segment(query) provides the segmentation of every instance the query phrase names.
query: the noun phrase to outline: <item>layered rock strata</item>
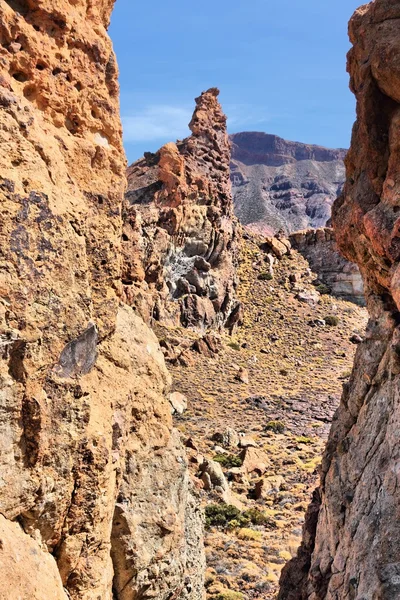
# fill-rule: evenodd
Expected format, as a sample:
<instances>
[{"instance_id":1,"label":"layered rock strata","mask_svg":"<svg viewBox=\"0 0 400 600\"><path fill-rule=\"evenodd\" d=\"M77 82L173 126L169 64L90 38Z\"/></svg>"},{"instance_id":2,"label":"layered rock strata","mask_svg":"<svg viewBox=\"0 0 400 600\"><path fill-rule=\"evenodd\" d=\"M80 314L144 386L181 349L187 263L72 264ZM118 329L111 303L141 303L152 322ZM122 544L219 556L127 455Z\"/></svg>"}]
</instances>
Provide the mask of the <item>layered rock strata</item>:
<instances>
[{"instance_id":1,"label":"layered rock strata","mask_svg":"<svg viewBox=\"0 0 400 600\"><path fill-rule=\"evenodd\" d=\"M293 247L301 253L308 261L311 269L316 273L319 282L326 286L333 295L346 300L351 301L363 306L365 303L363 283L361 275L357 265L347 260L340 254L336 243L334 231L329 228L320 228L296 232L290 235L289 239Z\"/></svg>"},{"instance_id":2,"label":"layered rock strata","mask_svg":"<svg viewBox=\"0 0 400 600\"><path fill-rule=\"evenodd\" d=\"M121 139L116 61L106 32L113 0L0 0L0 201L1 205L0 308L0 513L2 578L0 592L4 598L112 600L187 598L198 600L202 597L201 519L189 484L185 455L172 426L168 399L169 377L156 338L129 306L122 305L121 213L125 181L125 161Z\"/></svg>"},{"instance_id":3,"label":"layered rock strata","mask_svg":"<svg viewBox=\"0 0 400 600\"><path fill-rule=\"evenodd\" d=\"M258 132L244 132L231 135L232 147L231 175L235 213L243 224L249 226L255 233L272 235L282 229L286 234L299 230L325 226L330 218L332 204L342 190L345 177L344 160L347 151L340 149L328 149L323 147L287 141L277 136Z\"/></svg>"},{"instance_id":4,"label":"layered rock strata","mask_svg":"<svg viewBox=\"0 0 400 600\"><path fill-rule=\"evenodd\" d=\"M124 297L148 321L154 319L168 323L203 329L222 326L235 308L235 272L237 225L234 219L230 183L230 145L226 130L226 118L218 101L218 89L212 88L196 99L196 107L190 125L192 135L181 142L165 144L156 154L147 153L144 158L131 165L128 170L128 189L125 202L123 243L124 257L123 277Z\"/></svg>"},{"instance_id":5,"label":"layered rock strata","mask_svg":"<svg viewBox=\"0 0 400 600\"><path fill-rule=\"evenodd\" d=\"M334 206L333 219L338 245L347 258L358 263L363 276L370 319L364 341L359 345L350 381L345 385L340 407L335 418L323 460L320 491L316 496L306 524L303 543L296 560L287 566L282 577L280 598L285 600L392 599L400 597L399 453L398 434L400 415L400 307L399 198L400 96L399 39L400 5L399 0L376 0L357 9L350 23L350 36L353 46L348 58L351 87L357 98L357 120L354 127L351 148L346 160L347 178L344 193Z\"/></svg>"}]
</instances>

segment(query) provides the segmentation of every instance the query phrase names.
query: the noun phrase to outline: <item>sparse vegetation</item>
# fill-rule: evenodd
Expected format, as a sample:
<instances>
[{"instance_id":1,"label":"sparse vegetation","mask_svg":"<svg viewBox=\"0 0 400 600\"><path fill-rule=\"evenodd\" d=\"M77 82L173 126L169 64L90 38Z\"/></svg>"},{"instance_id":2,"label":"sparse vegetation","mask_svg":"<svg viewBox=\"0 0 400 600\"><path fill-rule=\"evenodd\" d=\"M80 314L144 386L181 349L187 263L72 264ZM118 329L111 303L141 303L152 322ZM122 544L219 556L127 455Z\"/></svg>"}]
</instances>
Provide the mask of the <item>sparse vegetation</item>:
<instances>
[{"instance_id":1,"label":"sparse vegetation","mask_svg":"<svg viewBox=\"0 0 400 600\"><path fill-rule=\"evenodd\" d=\"M330 326L337 326L339 323L339 318L335 315L326 315L328 316L324 317L325 323Z\"/></svg>"},{"instance_id":2,"label":"sparse vegetation","mask_svg":"<svg viewBox=\"0 0 400 600\"><path fill-rule=\"evenodd\" d=\"M217 527L233 529L240 528L244 528L250 525L264 525L273 526L273 522L270 517L258 509L252 508L246 511L241 511L236 507L232 505L222 504L209 504L205 510L207 527Z\"/></svg>"},{"instance_id":3,"label":"sparse vegetation","mask_svg":"<svg viewBox=\"0 0 400 600\"><path fill-rule=\"evenodd\" d=\"M214 456L213 460L218 463L222 466L226 468L240 467L242 464L242 460L240 456L229 454L218 454Z\"/></svg>"},{"instance_id":4,"label":"sparse vegetation","mask_svg":"<svg viewBox=\"0 0 400 600\"><path fill-rule=\"evenodd\" d=\"M214 595L213 600L243 600L244 598L242 593L230 590L229 590L218 593L219 594L215 596Z\"/></svg>"},{"instance_id":5,"label":"sparse vegetation","mask_svg":"<svg viewBox=\"0 0 400 600\"><path fill-rule=\"evenodd\" d=\"M242 261L239 270L238 298L244 306L244 326L237 329L233 337L221 333L225 348L213 359L198 355L193 365L172 367L177 389L188 396L190 410L177 422L185 424L184 439L192 438L195 449L188 447L193 473L198 468L197 455L216 460L224 470L234 467L239 453L236 442L230 446L224 439L215 441L209 433L218 431L222 434L229 428L256 441L257 447L248 451L247 463L228 478L233 507L216 498L222 493L213 490L201 492L206 518L206 547L210 576L207 588L208 600L232 600L224 594L242 593L243 599L251 598L254 590L265 600L275 599L278 579L285 561L296 553L300 540L301 521L309 503L309 490L317 481L325 439L329 426L328 419L335 409L341 388L340 374L348 376L355 348L349 341L349 332L362 330L365 320L365 311L354 305L346 312L347 302L327 295L321 296L318 305L311 307L295 300L293 290L286 283L291 273L304 273L308 265L295 250L290 260L274 262L274 281L259 281L258 274L269 269L265 265L258 271L251 267L259 257L252 252L255 245L248 239L241 248ZM326 315L339 316L339 325L311 328L304 326L311 319L325 320ZM249 388L238 389L235 378L241 367L249 371ZM306 291L314 290L307 277L302 283ZM246 471L252 462L256 466L253 472ZM226 450L213 450L217 442ZM163 329L160 334L168 340L168 334ZM281 370L286 370L288 374L283 378ZM240 454L246 463L246 452ZM260 469L256 468L260 453ZM182 331L179 336L189 335Z\"/></svg>"},{"instance_id":6,"label":"sparse vegetation","mask_svg":"<svg viewBox=\"0 0 400 600\"><path fill-rule=\"evenodd\" d=\"M320 283L315 284L315 289L322 295L327 295L331 293L331 288L328 286L324 284L319 282Z\"/></svg>"},{"instance_id":7,"label":"sparse vegetation","mask_svg":"<svg viewBox=\"0 0 400 600\"><path fill-rule=\"evenodd\" d=\"M263 272L258 275L258 279L261 281L269 281L273 279L273 277L271 273L269 272Z\"/></svg>"},{"instance_id":8,"label":"sparse vegetation","mask_svg":"<svg viewBox=\"0 0 400 600\"><path fill-rule=\"evenodd\" d=\"M240 539L258 541L262 539L262 533L253 529L247 528L241 528L238 532L237 534Z\"/></svg>"},{"instance_id":9,"label":"sparse vegetation","mask_svg":"<svg viewBox=\"0 0 400 600\"><path fill-rule=\"evenodd\" d=\"M241 347L239 343L231 341L230 343L229 341L227 345L231 348L237 351L240 351Z\"/></svg>"},{"instance_id":10,"label":"sparse vegetation","mask_svg":"<svg viewBox=\"0 0 400 600\"><path fill-rule=\"evenodd\" d=\"M281 421L276 420L272 420L267 423L266 428L265 426L266 431L272 431L275 433L279 433L281 434L285 432L286 428L285 424Z\"/></svg>"}]
</instances>

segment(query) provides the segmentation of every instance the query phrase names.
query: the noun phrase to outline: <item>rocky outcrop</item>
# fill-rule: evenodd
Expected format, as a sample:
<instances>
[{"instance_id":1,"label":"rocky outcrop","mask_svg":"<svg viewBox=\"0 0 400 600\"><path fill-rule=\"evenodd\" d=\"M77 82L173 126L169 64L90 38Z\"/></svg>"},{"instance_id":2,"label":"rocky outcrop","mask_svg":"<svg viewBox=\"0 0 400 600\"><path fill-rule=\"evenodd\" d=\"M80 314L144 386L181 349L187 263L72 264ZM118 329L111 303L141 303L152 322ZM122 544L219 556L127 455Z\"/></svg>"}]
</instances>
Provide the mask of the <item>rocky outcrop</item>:
<instances>
[{"instance_id":1,"label":"rocky outcrop","mask_svg":"<svg viewBox=\"0 0 400 600\"><path fill-rule=\"evenodd\" d=\"M196 107L190 125L192 135L181 142L167 144L155 154L148 154L128 168L128 187L124 211L123 249L124 253L123 281L124 297L148 322L152 319L197 328L219 327L224 324L235 306L235 263L237 228L233 213L229 174L230 146L226 130L226 118L217 99L218 89L212 88L196 99Z\"/></svg>"},{"instance_id":2,"label":"rocky outcrop","mask_svg":"<svg viewBox=\"0 0 400 600\"><path fill-rule=\"evenodd\" d=\"M299 230L325 226L330 218L332 204L342 189L345 177L344 162L346 151L342 149L333 150L322 147L287 141L273 135L255 132L244 132L231 135L232 147L231 175L235 212L240 221L257 233L271 235L282 229L286 234Z\"/></svg>"},{"instance_id":3,"label":"rocky outcrop","mask_svg":"<svg viewBox=\"0 0 400 600\"><path fill-rule=\"evenodd\" d=\"M363 283L361 275L357 265L347 260L340 254L336 244L334 231L329 228L321 228L315 229L305 230L293 233L289 237L292 247L299 251L308 261L311 269L318 275L318 281L328 288L329 293L340 298L351 301L363 306L365 303Z\"/></svg>"},{"instance_id":4,"label":"rocky outcrop","mask_svg":"<svg viewBox=\"0 0 400 600\"><path fill-rule=\"evenodd\" d=\"M0 491L2 580L0 590L10 590L4 597L95 600L146 598L187 598L199 600L202 596L201 520L188 478L185 454L172 427L170 406L167 397L169 378L156 338L129 306L122 305L121 263L122 203L125 181L125 160L121 142L116 61L106 32L113 1L65 0L1 0L0 5L0 145L1 260L0 339Z\"/></svg>"},{"instance_id":5,"label":"rocky outcrop","mask_svg":"<svg viewBox=\"0 0 400 600\"><path fill-rule=\"evenodd\" d=\"M314 524L309 520L306 526L304 541L297 560L286 568L282 579L280 599L290 600L307 599L329 600L347 598L393 599L400 597L400 576L399 473L399 454L398 433L400 417L399 395L400 383L400 341L399 318L400 310L399 195L400 97L399 40L400 6L399 0L376 0L357 10L350 23L350 36L353 46L348 58L348 67L351 77L351 87L357 98L357 120L354 127L351 148L346 160L347 178L344 193L334 206L333 219L338 244L347 258L357 262L363 275L370 318L364 341L359 346L351 379L345 386L340 407L336 415L323 460L320 496L314 504L318 519Z\"/></svg>"}]
</instances>

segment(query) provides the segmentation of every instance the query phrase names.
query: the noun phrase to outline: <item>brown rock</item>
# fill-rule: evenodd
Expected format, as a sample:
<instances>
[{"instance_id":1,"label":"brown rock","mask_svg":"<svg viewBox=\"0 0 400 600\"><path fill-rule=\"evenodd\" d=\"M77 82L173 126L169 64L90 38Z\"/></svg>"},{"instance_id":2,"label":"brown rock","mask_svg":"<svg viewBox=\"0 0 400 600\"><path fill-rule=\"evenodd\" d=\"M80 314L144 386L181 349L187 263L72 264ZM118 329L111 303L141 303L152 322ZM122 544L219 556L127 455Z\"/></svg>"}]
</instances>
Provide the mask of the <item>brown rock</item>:
<instances>
[{"instance_id":1,"label":"brown rock","mask_svg":"<svg viewBox=\"0 0 400 600\"><path fill-rule=\"evenodd\" d=\"M281 582L280 600L330 600L334 598L398 598L400 594L400 536L398 478L399 451L398 434L400 423L398 353L400 296L399 275L400 271L399 220L400 71L399 67L400 41L398 30L400 15L400 3L396 0L376 0L357 9L350 23L349 31L353 47L348 56L351 87L357 98L357 120L354 127L351 148L346 159L347 178L343 194L334 205L333 221L337 243L346 257L358 264L364 280L367 305L370 317L364 341L358 346L352 375L344 390L340 406L334 420L322 464L321 487L310 508L297 558L285 568Z\"/></svg>"},{"instance_id":2,"label":"brown rock","mask_svg":"<svg viewBox=\"0 0 400 600\"><path fill-rule=\"evenodd\" d=\"M256 482L255 489L255 496L257 500L264 500L269 498L272 493L277 493L281 487L284 482L284 478L281 476L273 476L269 477L263 478Z\"/></svg>"},{"instance_id":3,"label":"brown rock","mask_svg":"<svg viewBox=\"0 0 400 600\"><path fill-rule=\"evenodd\" d=\"M258 447L258 446L257 442L253 439L249 437L242 437L239 442L239 446L242 448L254 447Z\"/></svg>"},{"instance_id":4,"label":"brown rock","mask_svg":"<svg viewBox=\"0 0 400 600\"><path fill-rule=\"evenodd\" d=\"M267 236L264 243L263 247L267 252L271 252L276 258L281 259L289 252L290 248L290 242L287 240L279 239L276 237L271 237Z\"/></svg>"},{"instance_id":5,"label":"brown rock","mask_svg":"<svg viewBox=\"0 0 400 600\"><path fill-rule=\"evenodd\" d=\"M245 368L240 368L235 378L238 381L245 384L249 384L249 373L247 369Z\"/></svg>"},{"instance_id":6,"label":"brown rock","mask_svg":"<svg viewBox=\"0 0 400 600\"><path fill-rule=\"evenodd\" d=\"M242 470L248 474L257 472L260 476L264 474L268 467L270 462L268 457L265 452L260 449L252 447L248 447L243 450L241 454L242 462Z\"/></svg>"},{"instance_id":7,"label":"brown rock","mask_svg":"<svg viewBox=\"0 0 400 600\"><path fill-rule=\"evenodd\" d=\"M153 319L169 324L200 328L221 328L235 307L235 271L238 230L233 214L231 191L229 178L230 146L226 130L226 118L218 101L218 89L212 88L196 99L196 106L190 126L193 134L181 142L167 144L155 154L148 154L128 168L128 188L124 210L123 272L124 297L129 304L134 305L146 321Z\"/></svg>"},{"instance_id":8,"label":"brown rock","mask_svg":"<svg viewBox=\"0 0 400 600\"><path fill-rule=\"evenodd\" d=\"M121 304L121 268L122 204L125 185L125 161L122 144L116 62L107 32L113 1L21 0L0 3L0 108L0 200L2 215L0 300L1 348L0 371L2 416L0 426L0 512L6 520L3 527L16 533L12 549L6 536L1 583L7 598L63 598L62 582L71 600L90 600L149 596L164 599L179 591L193 600L202 599L202 518L189 484L185 453L172 426L167 395L170 381L156 338L130 308ZM137 261L132 267L143 281ZM17 520L26 533L10 522Z\"/></svg>"},{"instance_id":9,"label":"brown rock","mask_svg":"<svg viewBox=\"0 0 400 600\"><path fill-rule=\"evenodd\" d=\"M282 229L287 233L304 229L325 226L331 215L331 207L345 178L344 161L346 149L331 149L285 140L277 136L259 132L242 132L231 135L232 147L231 176L236 213L241 222L255 233L263 235L272 235Z\"/></svg>"},{"instance_id":10,"label":"brown rock","mask_svg":"<svg viewBox=\"0 0 400 600\"><path fill-rule=\"evenodd\" d=\"M37 542L25 533L17 523L12 523L0 515L0 598L14 600L20 598L32 600L67 600L67 595L64 591L57 565L54 557L40 547Z\"/></svg>"},{"instance_id":11,"label":"brown rock","mask_svg":"<svg viewBox=\"0 0 400 600\"><path fill-rule=\"evenodd\" d=\"M184 413L184 412L187 408L187 397L179 392L174 392L169 394L169 401L171 405L172 413L174 414L175 413L180 415Z\"/></svg>"},{"instance_id":12,"label":"brown rock","mask_svg":"<svg viewBox=\"0 0 400 600\"><path fill-rule=\"evenodd\" d=\"M324 228L299 231L294 233L289 236L293 247L299 251L308 261L313 271L317 274L319 279L329 290L332 295L351 301L363 306L365 305L364 288L362 279L358 266L347 260L339 253L335 239L335 234L331 228Z\"/></svg>"}]
</instances>

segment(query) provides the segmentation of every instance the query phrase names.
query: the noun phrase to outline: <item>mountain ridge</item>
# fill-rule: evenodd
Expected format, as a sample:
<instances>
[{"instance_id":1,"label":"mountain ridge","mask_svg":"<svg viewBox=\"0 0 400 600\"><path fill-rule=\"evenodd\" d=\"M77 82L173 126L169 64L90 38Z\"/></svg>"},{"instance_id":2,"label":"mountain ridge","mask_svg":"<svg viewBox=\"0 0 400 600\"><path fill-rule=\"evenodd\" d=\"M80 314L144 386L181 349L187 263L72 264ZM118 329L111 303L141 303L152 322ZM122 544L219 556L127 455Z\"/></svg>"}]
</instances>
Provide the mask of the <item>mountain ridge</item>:
<instances>
[{"instance_id":1,"label":"mountain ridge","mask_svg":"<svg viewBox=\"0 0 400 600\"><path fill-rule=\"evenodd\" d=\"M282 229L286 234L303 229L323 227L330 221L332 203L341 193L345 177L344 161L347 151L343 149L331 149L320 146L289 141L275 135L261 132L242 132L229 135L232 146L231 171L231 178L235 212L240 221L259 233L270 235Z\"/></svg>"}]
</instances>

